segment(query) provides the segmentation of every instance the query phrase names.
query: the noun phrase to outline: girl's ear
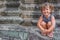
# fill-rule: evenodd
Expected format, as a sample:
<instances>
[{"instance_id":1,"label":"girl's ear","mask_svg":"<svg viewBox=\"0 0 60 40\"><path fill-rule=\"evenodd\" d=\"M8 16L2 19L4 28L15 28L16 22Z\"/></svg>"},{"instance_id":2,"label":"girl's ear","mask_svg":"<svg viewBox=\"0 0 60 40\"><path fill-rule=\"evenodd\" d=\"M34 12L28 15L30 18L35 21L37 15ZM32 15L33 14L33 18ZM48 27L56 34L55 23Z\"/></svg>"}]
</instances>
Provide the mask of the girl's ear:
<instances>
[{"instance_id":1,"label":"girl's ear","mask_svg":"<svg viewBox=\"0 0 60 40\"><path fill-rule=\"evenodd\" d=\"M51 12L54 12L54 10L51 10Z\"/></svg>"}]
</instances>

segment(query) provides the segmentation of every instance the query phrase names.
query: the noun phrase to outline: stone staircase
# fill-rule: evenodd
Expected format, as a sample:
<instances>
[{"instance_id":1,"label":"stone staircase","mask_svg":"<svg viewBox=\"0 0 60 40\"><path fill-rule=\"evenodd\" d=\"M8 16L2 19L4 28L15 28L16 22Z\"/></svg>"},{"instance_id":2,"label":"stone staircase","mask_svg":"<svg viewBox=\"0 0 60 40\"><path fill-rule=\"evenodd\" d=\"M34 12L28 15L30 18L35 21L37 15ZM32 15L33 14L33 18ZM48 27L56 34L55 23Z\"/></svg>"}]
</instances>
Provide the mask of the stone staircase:
<instances>
[{"instance_id":1,"label":"stone staircase","mask_svg":"<svg viewBox=\"0 0 60 40\"><path fill-rule=\"evenodd\" d=\"M37 25L36 25L39 18L41 14L40 9L41 5L41 1L40 3L36 2L32 2L35 0L28 1L27 3L27 0L22 0L24 1L20 0L0 0L1 4L0 2L0 30L11 30L20 31L21 30L29 32L29 38L26 39L31 40L41 40L39 39L44 40L49 40L51 39L45 36L43 36L39 33L39 29L37 27ZM56 29L54 31L54 36L53 40L60 40L59 36L60 38L60 28L59 30L60 26L59 28L60 24L60 9L59 11L60 5L59 6L60 3L58 3L50 2L53 3L56 9L55 8L55 12L53 12L56 19ZM43 1L42 3L44 3ZM11 40L13 40L12 38ZM35 38L35 36L36 36L36 37ZM31 37L32 37L32 38L31 39Z\"/></svg>"}]
</instances>

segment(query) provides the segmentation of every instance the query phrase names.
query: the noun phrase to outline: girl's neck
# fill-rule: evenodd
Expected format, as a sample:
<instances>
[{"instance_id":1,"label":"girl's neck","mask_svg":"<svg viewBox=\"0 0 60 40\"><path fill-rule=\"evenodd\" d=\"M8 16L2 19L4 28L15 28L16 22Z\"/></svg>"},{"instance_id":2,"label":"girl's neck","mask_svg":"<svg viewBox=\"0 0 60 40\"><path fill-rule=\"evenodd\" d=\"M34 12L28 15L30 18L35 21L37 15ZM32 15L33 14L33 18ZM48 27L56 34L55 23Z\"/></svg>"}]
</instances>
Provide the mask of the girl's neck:
<instances>
[{"instance_id":1,"label":"girl's neck","mask_svg":"<svg viewBox=\"0 0 60 40\"><path fill-rule=\"evenodd\" d=\"M46 18L50 17L51 14L48 15L44 17L46 17Z\"/></svg>"}]
</instances>

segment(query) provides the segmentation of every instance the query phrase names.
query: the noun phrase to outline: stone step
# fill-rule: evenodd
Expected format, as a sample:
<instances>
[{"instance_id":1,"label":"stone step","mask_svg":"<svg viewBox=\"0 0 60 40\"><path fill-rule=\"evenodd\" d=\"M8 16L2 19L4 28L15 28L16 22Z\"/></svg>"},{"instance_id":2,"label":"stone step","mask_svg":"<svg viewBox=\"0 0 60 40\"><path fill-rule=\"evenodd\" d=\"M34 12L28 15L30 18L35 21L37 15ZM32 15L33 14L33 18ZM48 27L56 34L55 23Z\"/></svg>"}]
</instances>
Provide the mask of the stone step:
<instances>
[{"instance_id":1,"label":"stone step","mask_svg":"<svg viewBox=\"0 0 60 40\"><path fill-rule=\"evenodd\" d=\"M17 8L7 8L6 7L5 12L18 12L21 11Z\"/></svg>"},{"instance_id":2,"label":"stone step","mask_svg":"<svg viewBox=\"0 0 60 40\"><path fill-rule=\"evenodd\" d=\"M33 26L27 26L29 27L17 24L0 24L0 28L3 30L2 28L8 28L15 29L13 28L17 29L15 28L20 28L20 27L24 29L27 29L29 31L40 31L38 27L36 26L37 27ZM59 26L58 28L57 26L54 31L55 35L56 33L60 33L59 29L60 30Z\"/></svg>"},{"instance_id":3,"label":"stone step","mask_svg":"<svg viewBox=\"0 0 60 40\"><path fill-rule=\"evenodd\" d=\"M20 23L24 21L21 17L15 16L1 16L0 18L0 22L3 23Z\"/></svg>"},{"instance_id":4,"label":"stone step","mask_svg":"<svg viewBox=\"0 0 60 40\"><path fill-rule=\"evenodd\" d=\"M35 4L36 5L30 4L25 4L27 5L23 4L25 5L21 4L20 7L21 10L33 11L34 10L35 11L39 11L40 10L40 6ZM55 7L56 9L55 10L60 9L58 8L60 7ZM39 13L41 13L40 11ZM30 7L30 5L31 5L31 6ZM33 6L32 7L32 5L33 5ZM57 11L55 11L55 12L56 12Z\"/></svg>"},{"instance_id":5,"label":"stone step","mask_svg":"<svg viewBox=\"0 0 60 40\"><path fill-rule=\"evenodd\" d=\"M28 4L41 4L46 2L48 1L44 0L24 0L25 2L23 3ZM51 3L59 3L60 1L58 0L56 1L52 0L47 2Z\"/></svg>"},{"instance_id":6,"label":"stone step","mask_svg":"<svg viewBox=\"0 0 60 40\"><path fill-rule=\"evenodd\" d=\"M3 12L6 8L7 7L2 7L1 9L0 7L0 12Z\"/></svg>"},{"instance_id":7,"label":"stone step","mask_svg":"<svg viewBox=\"0 0 60 40\"><path fill-rule=\"evenodd\" d=\"M12 11L8 12L10 11L4 11L6 12L2 12L1 15L4 16L19 16L21 13L14 11L16 12L10 12Z\"/></svg>"},{"instance_id":8,"label":"stone step","mask_svg":"<svg viewBox=\"0 0 60 40\"><path fill-rule=\"evenodd\" d=\"M21 31L19 30L24 30L23 26L21 26L18 24L0 24L0 30L14 30L19 31L17 30Z\"/></svg>"},{"instance_id":9,"label":"stone step","mask_svg":"<svg viewBox=\"0 0 60 40\"><path fill-rule=\"evenodd\" d=\"M1 28L10 28L10 29L17 29L18 28L19 29L23 28L23 29L27 29L28 32L28 29L30 29L33 28L33 26L29 26L28 28L27 26L19 25L19 24L6 24L6 23L5 24L0 24L0 31L1 29L4 30L4 29ZM37 28L34 28L34 29L37 29L38 30ZM30 27L32 27L30 28ZM5 30L6 30L6 29Z\"/></svg>"},{"instance_id":10,"label":"stone step","mask_svg":"<svg viewBox=\"0 0 60 40\"><path fill-rule=\"evenodd\" d=\"M17 24L0 24L0 30L15 30L13 31L17 30L16 31L19 29L20 29L19 32L21 30L25 30L25 29L21 27L24 27ZM57 39L59 39L60 33L58 32L59 33L54 32L54 38ZM34 29L35 29L36 32L36 29L32 27L29 28L27 28L28 31L32 33L33 33ZM47 39L46 38L46 37L43 36L43 38ZM36 34L35 31L34 34ZM58 29L58 28L57 27L57 29ZM55 28L55 30L56 30L56 29ZM37 36L38 36L38 35L37 34ZM42 35L41 34L41 36L42 36ZM59 38L57 38L57 37L58 37Z\"/></svg>"},{"instance_id":11,"label":"stone step","mask_svg":"<svg viewBox=\"0 0 60 40\"><path fill-rule=\"evenodd\" d=\"M37 21L38 22L37 18L36 20L32 20L32 24L36 25ZM59 25L60 25L60 19L56 19L56 24Z\"/></svg>"},{"instance_id":12,"label":"stone step","mask_svg":"<svg viewBox=\"0 0 60 40\"><path fill-rule=\"evenodd\" d=\"M0 1L0 5L2 5L6 3L6 1Z\"/></svg>"},{"instance_id":13,"label":"stone step","mask_svg":"<svg viewBox=\"0 0 60 40\"><path fill-rule=\"evenodd\" d=\"M6 7L5 6L3 3L1 6L0 4L0 8Z\"/></svg>"},{"instance_id":14,"label":"stone step","mask_svg":"<svg viewBox=\"0 0 60 40\"><path fill-rule=\"evenodd\" d=\"M54 39L56 40L60 40L59 36L60 38L60 30L58 26L56 30L55 28L54 35Z\"/></svg>"},{"instance_id":15,"label":"stone step","mask_svg":"<svg viewBox=\"0 0 60 40\"><path fill-rule=\"evenodd\" d=\"M39 11L30 11L22 10L24 11L20 11L25 15L41 15L41 12Z\"/></svg>"},{"instance_id":16,"label":"stone step","mask_svg":"<svg viewBox=\"0 0 60 40\"><path fill-rule=\"evenodd\" d=\"M0 1L4 1L5 0L0 0Z\"/></svg>"},{"instance_id":17,"label":"stone step","mask_svg":"<svg viewBox=\"0 0 60 40\"><path fill-rule=\"evenodd\" d=\"M16 8L12 7L14 8L6 8L6 12L11 11L11 12L15 11L16 10L21 10L21 12L25 15L35 15L33 14L37 15L40 15L41 12L39 11L29 11L23 10L23 11L20 9ZM12 11L10 10L14 10Z\"/></svg>"},{"instance_id":18,"label":"stone step","mask_svg":"<svg viewBox=\"0 0 60 40\"><path fill-rule=\"evenodd\" d=\"M17 24L0 24L0 30L9 30L9 27L12 28L12 29L17 27L19 25Z\"/></svg>"},{"instance_id":19,"label":"stone step","mask_svg":"<svg viewBox=\"0 0 60 40\"><path fill-rule=\"evenodd\" d=\"M21 6L26 8L31 7L38 7L36 8L41 7L42 4L38 4L40 5L29 3L31 4L26 3L28 4L23 4L23 2ZM60 3L55 4L57 3L52 4L56 7L60 7Z\"/></svg>"},{"instance_id":20,"label":"stone step","mask_svg":"<svg viewBox=\"0 0 60 40\"><path fill-rule=\"evenodd\" d=\"M18 2L7 2L6 5L6 7L19 7L20 3Z\"/></svg>"},{"instance_id":21,"label":"stone step","mask_svg":"<svg viewBox=\"0 0 60 40\"><path fill-rule=\"evenodd\" d=\"M9 2L14 1L20 1L18 0L5 0Z\"/></svg>"},{"instance_id":22,"label":"stone step","mask_svg":"<svg viewBox=\"0 0 60 40\"><path fill-rule=\"evenodd\" d=\"M0 14L2 16L19 16L21 14L21 10L20 10L17 8L7 8L2 12Z\"/></svg>"}]
</instances>

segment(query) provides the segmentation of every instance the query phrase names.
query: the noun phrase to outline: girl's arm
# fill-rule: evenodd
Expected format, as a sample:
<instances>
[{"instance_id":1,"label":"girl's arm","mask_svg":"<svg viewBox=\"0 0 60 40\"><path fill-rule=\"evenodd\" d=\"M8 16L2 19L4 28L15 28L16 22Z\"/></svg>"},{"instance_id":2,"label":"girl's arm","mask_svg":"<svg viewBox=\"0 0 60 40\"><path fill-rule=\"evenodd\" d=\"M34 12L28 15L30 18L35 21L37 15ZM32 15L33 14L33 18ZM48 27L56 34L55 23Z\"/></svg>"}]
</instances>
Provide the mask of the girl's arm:
<instances>
[{"instance_id":1,"label":"girl's arm","mask_svg":"<svg viewBox=\"0 0 60 40\"><path fill-rule=\"evenodd\" d=\"M37 24L37 25L41 31L44 31L44 29L40 24L42 21L42 16L41 16L38 21Z\"/></svg>"},{"instance_id":2,"label":"girl's arm","mask_svg":"<svg viewBox=\"0 0 60 40\"><path fill-rule=\"evenodd\" d=\"M52 24L51 26L48 30L49 32L53 31L55 27L55 22L56 24L55 19L53 15L51 20Z\"/></svg>"}]
</instances>

